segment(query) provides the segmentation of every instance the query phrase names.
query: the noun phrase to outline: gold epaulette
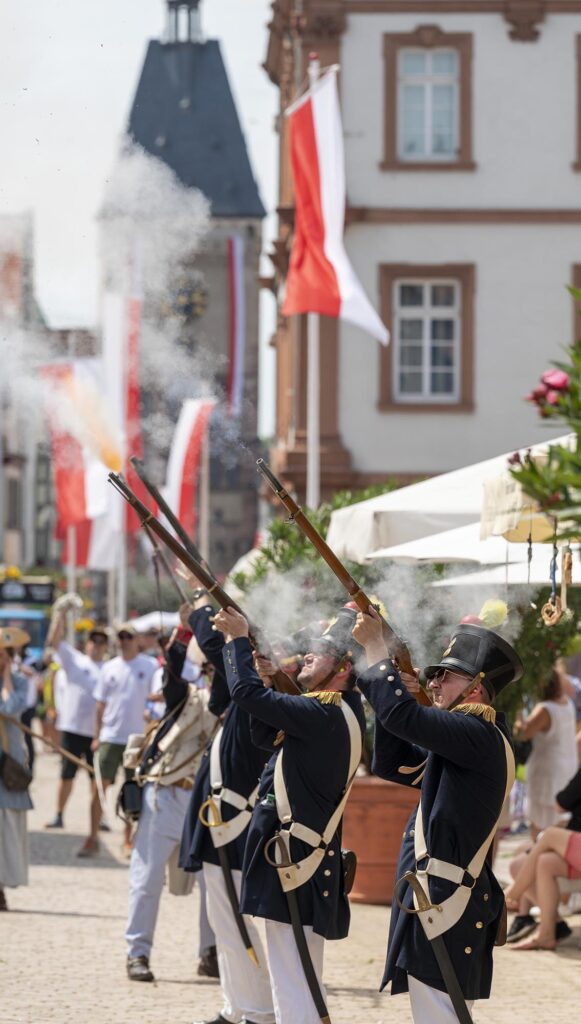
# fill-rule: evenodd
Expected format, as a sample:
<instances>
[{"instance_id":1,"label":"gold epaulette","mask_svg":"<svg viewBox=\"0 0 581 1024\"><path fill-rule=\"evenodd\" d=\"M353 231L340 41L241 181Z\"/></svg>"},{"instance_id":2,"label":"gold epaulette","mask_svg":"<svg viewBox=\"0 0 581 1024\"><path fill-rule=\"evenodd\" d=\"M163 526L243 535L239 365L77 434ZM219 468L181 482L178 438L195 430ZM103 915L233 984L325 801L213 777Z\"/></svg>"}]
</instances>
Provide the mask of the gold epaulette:
<instances>
[{"instance_id":1,"label":"gold epaulette","mask_svg":"<svg viewBox=\"0 0 581 1024\"><path fill-rule=\"evenodd\" d=\"M479 703L465 703L457 706L452 710L468 715L472 715L483 718L487 723L495 724L496 720L496 711L492 706Z\"/></svg>"},{"instance_id":2,"label":"gold epaulette","mask_svg":"<svg viewBox=\"0 0 581 1024\"><path fill-rule=\"evenodd\" d=\"M323 691L314 691L303 694L303 696L317 699L322 705L330 705L341 706L342 700L341 692L337 691L330 691L327 690Z\"/></svg>"}]
</instances>

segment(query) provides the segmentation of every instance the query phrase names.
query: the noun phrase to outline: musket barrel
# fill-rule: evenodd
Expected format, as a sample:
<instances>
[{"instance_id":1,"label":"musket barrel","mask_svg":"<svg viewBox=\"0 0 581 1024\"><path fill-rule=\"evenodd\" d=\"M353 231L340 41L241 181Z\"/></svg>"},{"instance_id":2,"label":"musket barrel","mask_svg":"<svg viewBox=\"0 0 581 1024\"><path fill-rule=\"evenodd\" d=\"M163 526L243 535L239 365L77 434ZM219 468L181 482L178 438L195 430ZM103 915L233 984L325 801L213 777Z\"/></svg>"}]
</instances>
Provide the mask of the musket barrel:
<instances>
[{"instance_id":1,"label":"musket barrel","mask_svg":"<svg viewBox=\"0 0 581 1024\"><path fill-rule=\"evenodd\" d=\"M234 599L227 594L209 570L205 567L169 532L138 498L120 475L110 471L108 478L113 487L129 502L140 518L142 527L152 532L161 540L205 587L222 609L233 608L241 614L246 615L243 610ZM301 694L300 688L280 669L274 678L276 688L282 692ZM251 643L257 651L259 646L256 640L256 631L249 622ZM263 648L265 656L269 657L269 651Z\"/></svg>"},{"instance_id":2,"label":"musket barrel","mask_svg":"<svg viewBox=\"0 0 581 1024\"><path fill-rule=\"evenodd\" d=\"M157 486L150 481L145 472L143 461L135 456L130 456L130 462L139 478L157 505L180 539L183 545L198 562L208 567L198 549L161 493Z\"/></svg>"}]
</instances>

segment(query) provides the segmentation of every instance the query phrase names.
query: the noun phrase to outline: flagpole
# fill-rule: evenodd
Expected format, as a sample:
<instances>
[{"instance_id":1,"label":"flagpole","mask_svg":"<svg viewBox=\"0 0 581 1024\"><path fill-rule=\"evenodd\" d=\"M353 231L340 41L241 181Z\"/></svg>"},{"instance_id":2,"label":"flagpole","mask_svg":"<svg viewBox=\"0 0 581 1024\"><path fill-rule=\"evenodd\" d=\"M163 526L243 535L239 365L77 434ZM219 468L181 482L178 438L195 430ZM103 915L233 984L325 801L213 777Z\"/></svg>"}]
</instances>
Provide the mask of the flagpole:
<instances>
[{"instance_id":1,"label":"flagpole","mask_svg":"<svg viewBox=\"0 0 581 1024\"><path fill-rule=\"evenodd\" d=\"M319 315L315 313L307 313L307 458L306 503L309 508L316 509L320 502L320 358ZM310 53L308 73L310 89L314 88L319 76L320 63L317 53Z\"/></svg>"}]
</instances>

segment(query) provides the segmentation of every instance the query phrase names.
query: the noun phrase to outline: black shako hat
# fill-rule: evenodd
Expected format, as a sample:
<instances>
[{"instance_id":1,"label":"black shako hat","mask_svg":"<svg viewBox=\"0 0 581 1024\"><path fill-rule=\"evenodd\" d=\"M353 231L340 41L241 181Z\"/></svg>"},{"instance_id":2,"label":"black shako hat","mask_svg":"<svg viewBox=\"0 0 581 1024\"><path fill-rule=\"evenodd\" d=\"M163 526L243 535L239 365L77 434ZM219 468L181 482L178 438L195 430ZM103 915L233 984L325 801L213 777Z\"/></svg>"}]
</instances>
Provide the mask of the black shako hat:
<instances>
[{"instance_id":1,"label":"black shako hat","mask_svg":"<svg viewBox=\"0 0 581 1024\"><path fill-rule=\"evenodd\" d=\"M364 654L364 648L352 637L352 632L357 616L357 609L346 605L339 610L336 617L330 624L325 632L320 636L312 641L309 651L318 654L328 654L334 657L339 661L344 658L350 660L354 665Z\"/></svg>"},{"instance_id":2,"label":"black shako hat","mask_svg":"<svg viewBox=\"0 0 581 1024\"><path fill-rule=\"evenodd\" d=\"M441 669L465 673L470 678L480 677L492 700L509 684L520 679L524 671L524 667L519 656L507 641L491 629L473 623L463 623L456 627L439 663L425 667L425 674L428 679L432 677Z\"/></svg>"}]
</instances>

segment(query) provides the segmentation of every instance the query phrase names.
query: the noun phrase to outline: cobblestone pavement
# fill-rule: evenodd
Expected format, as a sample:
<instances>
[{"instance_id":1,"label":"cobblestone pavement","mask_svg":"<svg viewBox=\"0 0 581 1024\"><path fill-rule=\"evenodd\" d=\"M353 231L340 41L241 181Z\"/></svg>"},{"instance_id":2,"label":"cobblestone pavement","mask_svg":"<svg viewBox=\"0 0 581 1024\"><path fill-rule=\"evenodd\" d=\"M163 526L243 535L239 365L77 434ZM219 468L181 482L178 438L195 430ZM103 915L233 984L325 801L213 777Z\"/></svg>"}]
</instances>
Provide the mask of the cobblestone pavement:
<instances>
[{"instance_id":1,"label":"cobblestone pavement","mask_svg":"<svg viewBox=\"0 0 581 1024\"><path fill-rule=\"evenodd\" d=\"M31 867L29 887L7 892L12 913L0 915L0 1024L188 1024L195 1019L213 1015L221 1006L218 983L195 976L197 893L183 899L163 893L152 964L157 980L155 985L133 984L126 979L123 935L127 901L127 866L120 857L121 827L117 821L111 834L104 835L99 859L80 862L76 857L88 816L86 777L78 776L66 815L66 830L47 833L42 826L53 814L59 758L41 753L33 789L35 809L30 815ZM476 1006L476 1024L509 1024L516 1020L555 1024L578 1024L581 1001L581 914L568 918L575 932L557 953L515 953L506 948L496 952L493 998ZM354 905L350 939L327 945L325 975L333 1024L411 1024L406 996L393 998L377 992L383 966L388 920L387 908ZM505 874L513 840L501 847L498 873Z\"/></svg>"}]
</instances>

